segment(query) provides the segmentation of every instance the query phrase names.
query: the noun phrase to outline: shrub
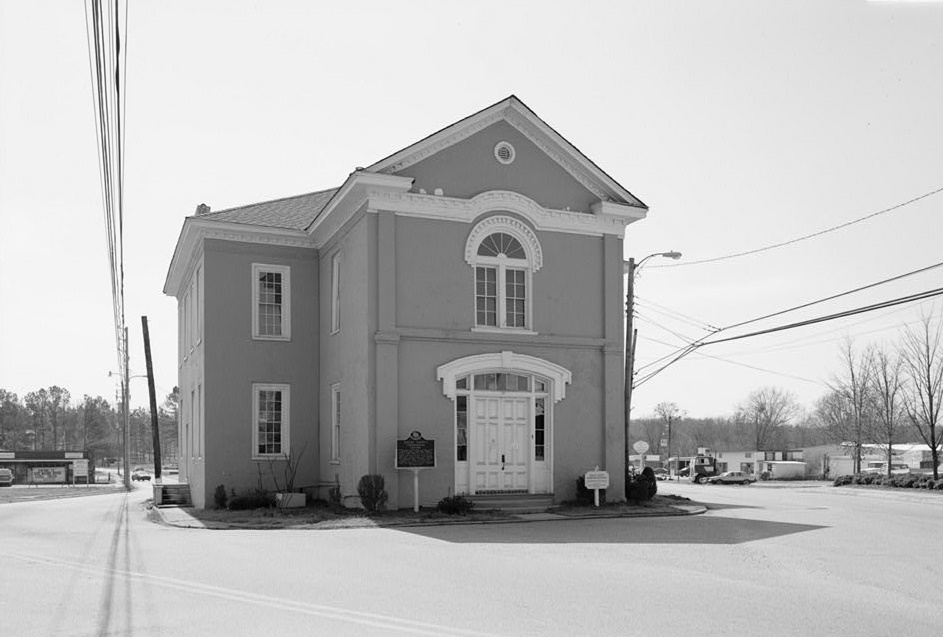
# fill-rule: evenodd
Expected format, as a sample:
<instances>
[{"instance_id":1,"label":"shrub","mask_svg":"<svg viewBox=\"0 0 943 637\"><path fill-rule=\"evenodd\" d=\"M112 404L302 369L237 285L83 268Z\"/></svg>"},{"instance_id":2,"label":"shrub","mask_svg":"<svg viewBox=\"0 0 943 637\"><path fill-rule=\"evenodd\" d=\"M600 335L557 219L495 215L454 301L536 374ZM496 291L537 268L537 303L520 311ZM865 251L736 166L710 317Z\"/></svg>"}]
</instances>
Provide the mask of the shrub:
<instances>
[{"instance_id":1,"label":"shrub","mask_svg":"<svg viewBox=\"0 0 943 637\"><path fill-rule=\"evenodd\" d=\"M228 502L228 496L224 485L220 484L215 488L214 495L214 501L216 509L226 509Z\"/></svg>"},{"instance_id":2,"label":"shrub","mask_svg":"<svg viewBox=\"0 0 943 637\"><path fill-rule=\"evenodd\" d=\"M629 501L636 504L642 501L646 501L650 499L650 489L649 482L643 477L639 477L630 483L627 495L628 502Z\"/></svg>"},{"instance_id":3,"label":"shrub","mask_svg":"<svg viewBox=\"0 0 943 637\"><path fill-rule=\"evenodd\" d=\"M385 482L382 475L374 474L367 474L362 476L358 484L357 489L362 504L365 509L370 512L376 512L384 508L389 495L385 490Z\"/></svg>"},{"instance_id":4,"label":"shrub","mask_svg":"<svg viewBox=\"0 0 943 637\"><path fill-rule=\"evenodd\" d=\"M845 486L853 483L853 476L849 475L844 475L836 478L833 483L833 486Z\"/></svg>"},{"instance_id":5,"label":"shrub","mask_svg":"<svg viewBox=\"0 0 943 637\"><path fill-rule=\"evenodd\" d=\"M237 494L234 490L228 505L229 510L248 510L264 508L270 508L276 505L274 494L264 490L255 490L245 494Z\"/></svg>"},{"instance_id":6,"label":"shrub","mask_svg":"<svg viewBox=\"0 0 943 637\"><path fill-rule=\"evenodd\" d=\"M577 505L586 506L590 506L594 505L594 491L585 487L585 477L581 474L576 480L576 499ZM606 489L599 489L599 500L600 504L604 504L606 501Z\"/></svg>"},{"instance_id":7,"label":"shrub","mask_svg":"<svg viewBox=\"0 0 943 637\"><path fill-rule=\"evenodd\" d=\"M642 478L648 482L648 488L647 499L651 500L657 492L657 481L653 469L650 467L645 467L642 472Z\"/></svg>"},{"instance_id":8,"label":"shrub","mask_svg":"<svg viewBox=\"0 0 943 637\"><path fill-rule=\"evenodd\" d=\"M762 481L767 481L771 479L771 473L768 471L764 471L760 474L759 479Z\"/></svg>"},{"instance_id":9,"label":"shrub","mask_svg":"<svg viewBox=\"0 0 943 637\"><path fill-rule=\"evenodd\" d=\"M454 495L445 497L438 502L437 507L439 511L449 515L466 515L474 506L474 502L462 495Z\"/></svg>"},{"instance_id":10,"label":"shrub","mask_svg":"<svg viewBox=\"0 0 943 637\"><path fill-rule=\"evenodd\" d=\"M938 479L935 486L935 490L943 490L943 478L939 479Z\"/></svg>"}]
</instances>

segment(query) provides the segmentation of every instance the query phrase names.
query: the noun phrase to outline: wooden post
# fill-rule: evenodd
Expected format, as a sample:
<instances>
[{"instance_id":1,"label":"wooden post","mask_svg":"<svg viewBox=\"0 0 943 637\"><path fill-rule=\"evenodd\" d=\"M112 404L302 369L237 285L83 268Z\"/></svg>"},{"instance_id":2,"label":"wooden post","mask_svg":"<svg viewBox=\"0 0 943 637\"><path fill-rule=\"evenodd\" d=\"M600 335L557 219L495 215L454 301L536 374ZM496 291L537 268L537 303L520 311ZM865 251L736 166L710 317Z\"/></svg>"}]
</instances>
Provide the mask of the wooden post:
<instances>
[{"instance_id":1,"label":"wooden post","mask_svg":"<svg viewBox=\"0 0 943 637\"><path fill-rule=\"evenodd\" d=\"M141 317L142 324L149 394L149 399L151 415L153 448L154 456L154 469L155 481L161 481L161 463L160 442L155 384L154 380L152 364L148 325L146 316Z\"/></svg>"}]
</instances>

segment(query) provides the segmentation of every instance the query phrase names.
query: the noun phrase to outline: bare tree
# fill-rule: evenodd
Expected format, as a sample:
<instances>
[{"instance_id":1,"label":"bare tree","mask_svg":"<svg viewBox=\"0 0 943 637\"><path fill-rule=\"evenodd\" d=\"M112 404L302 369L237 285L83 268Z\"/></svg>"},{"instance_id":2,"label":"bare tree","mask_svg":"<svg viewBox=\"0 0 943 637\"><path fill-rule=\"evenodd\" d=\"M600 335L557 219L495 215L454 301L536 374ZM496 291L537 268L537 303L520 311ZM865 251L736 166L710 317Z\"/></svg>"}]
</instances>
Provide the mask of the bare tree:
<instances>
[{"instance_id":1,"label":"bare tree","mask_svg":"<svg viewBox=\"0 0 943 637\"><path fill-rule=\"evenodd\" d=\"M843 369L841 374L835 375L829 385L831 390L842 397L850 416L850 441L854 446L854 473L861 472L861 459L862 445L870 434L872 401L869 395L872 383L871 379L873 372L873 350L869 348L862 352L856 351L851 338L846 338L842 344L840 354Z\"/></svg>"},{"instance_id":2,"label":"bare tree","mask_svg":"<svg viewBox=\"0 0 943 637\"><path fill-rule=\"evenodd\" d=\"M778 388L769 386L754 390L748 396L746 400L739 405L737 415L738 420L749 425L753 433L753 442L756 452L766 449L778 435L782 427L788 424L802 412L794 395Z\"/></svg>"},{"instance_id":3,"label":"bare tree","mask_svg":"<svg viewBox=\"0 0 943 637\"><path fill-rule=\"evenodd\" d=\"M943 405L943 321L937 319L935 327L932 316L924 316L918 327L906 329L903 333L899 355L903 361L903 367L908 383L904 404L908 418L914 429L930 448L934 480L938 478L939 457L942 440L939 430L941 405Z\"/></svg>"},{"instance_id":4,"label":"bare tree","mask_svg":"<svg viewBox=\"0 0 943 637\"><path fill-rule=\"evenodd\" d=\"M873 351L872 368L869 396L871 403L871 411L874 415L873 430L876 440L886 453L886 473L890 478L892 469L893 444L899 433L899 426L903 416L902 385L902 359L882 348Z\"/></svg>"},{"instance_id":5,"label":"bare tree","mask_svg":"<svg viewBox=\"0 0 943 637\"><path fill-rule=\"evenodd\" d=\"M672 443L672 425L683 418L684 414L674 402L659 402L655 408L655 412L660 418L666 428L667 442L666 457L670 459ZM668 470L670 471L670 460Z\"/></svg>"},{"instance_id":6,"label":"bare tree","mask_svg":"<svg viewBox=\"0 0 943 637\"><path fill-rule=\"evenodd\" d=\"M15 450L17 446L18 435L17 430L17 425L20 415L21 406L17 394L0 388L0 449L6 449Z\"/></svg>"},{"instance_id":7,"label":"bare tree","mask_svg":"<svg viewBox=\"0 0 943 637\"><path fill-rule=\"evenodd\" d=\"M37 391L29 392L24 399L26 409L29 415L32 424L31 441L33 450L37 450L37 441L40 449L45 449L46 440L45 436L46 430L46 422L48 410L48 393L44 388Z\"/></svg>"},{"instance_id":8,"label":"bare tree","mask_svg":"<svg viewBox=\"0 0 943 637\"><path fill-rule=\"evenodd\" d=\"M47 407L50 422L52 429L52 449L56 450L60 448L59 437L59 426L63 419L64 414L68 410L71 396L69 391L56 385L54 385L48 388L47 393L48 398Z\"/></svg>"}]
</instances>

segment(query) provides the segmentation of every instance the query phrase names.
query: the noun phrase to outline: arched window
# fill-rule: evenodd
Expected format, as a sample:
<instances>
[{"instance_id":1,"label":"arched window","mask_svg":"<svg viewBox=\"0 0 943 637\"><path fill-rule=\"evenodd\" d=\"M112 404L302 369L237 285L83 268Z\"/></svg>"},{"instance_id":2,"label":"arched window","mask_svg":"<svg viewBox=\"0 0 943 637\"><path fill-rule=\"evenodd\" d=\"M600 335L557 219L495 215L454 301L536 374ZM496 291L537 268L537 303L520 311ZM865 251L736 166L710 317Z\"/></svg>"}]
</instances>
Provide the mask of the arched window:
<instances>
[{"instance_id":1,"label":"arched window","mask_svg":"<svg viewBox=\"0 0 943 637\"><path fill-rule=\"evenodd\" d=\"M475 270L475 328L529 330L532 326L531 314L532 302L532 275L542 264L541 250L535 234L530 228L516 218L504 215L497 215L481 221L471 232L466 247L466 259Z\"/></svg>"}]
</instances>

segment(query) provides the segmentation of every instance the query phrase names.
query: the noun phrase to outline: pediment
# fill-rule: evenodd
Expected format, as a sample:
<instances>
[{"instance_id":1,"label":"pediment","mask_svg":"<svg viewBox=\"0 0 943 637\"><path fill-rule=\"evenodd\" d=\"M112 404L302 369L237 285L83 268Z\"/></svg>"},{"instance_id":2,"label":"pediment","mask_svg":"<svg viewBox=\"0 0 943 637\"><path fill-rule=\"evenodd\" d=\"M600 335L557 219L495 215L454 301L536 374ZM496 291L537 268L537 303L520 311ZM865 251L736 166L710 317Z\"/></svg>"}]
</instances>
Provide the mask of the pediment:
<instances>
[{"instance_id":1,"label":"pediment","mask_svg":"<svg viewBox=\"0 0 943 637\"><path fill-rule=\"evenodd\" d=\"M498 103L445 128L367 168L371 172L380 172L414 179L413 192L468 198L490 190L505 190L518 192L549 208L591 213L594 204L605 202L646 209L645 204L616 182L535 114L514 95ZM497 157L496 148L500 142L510 143L514 150L512 163L503 162Z\"/></svg>"}]
</instances>

